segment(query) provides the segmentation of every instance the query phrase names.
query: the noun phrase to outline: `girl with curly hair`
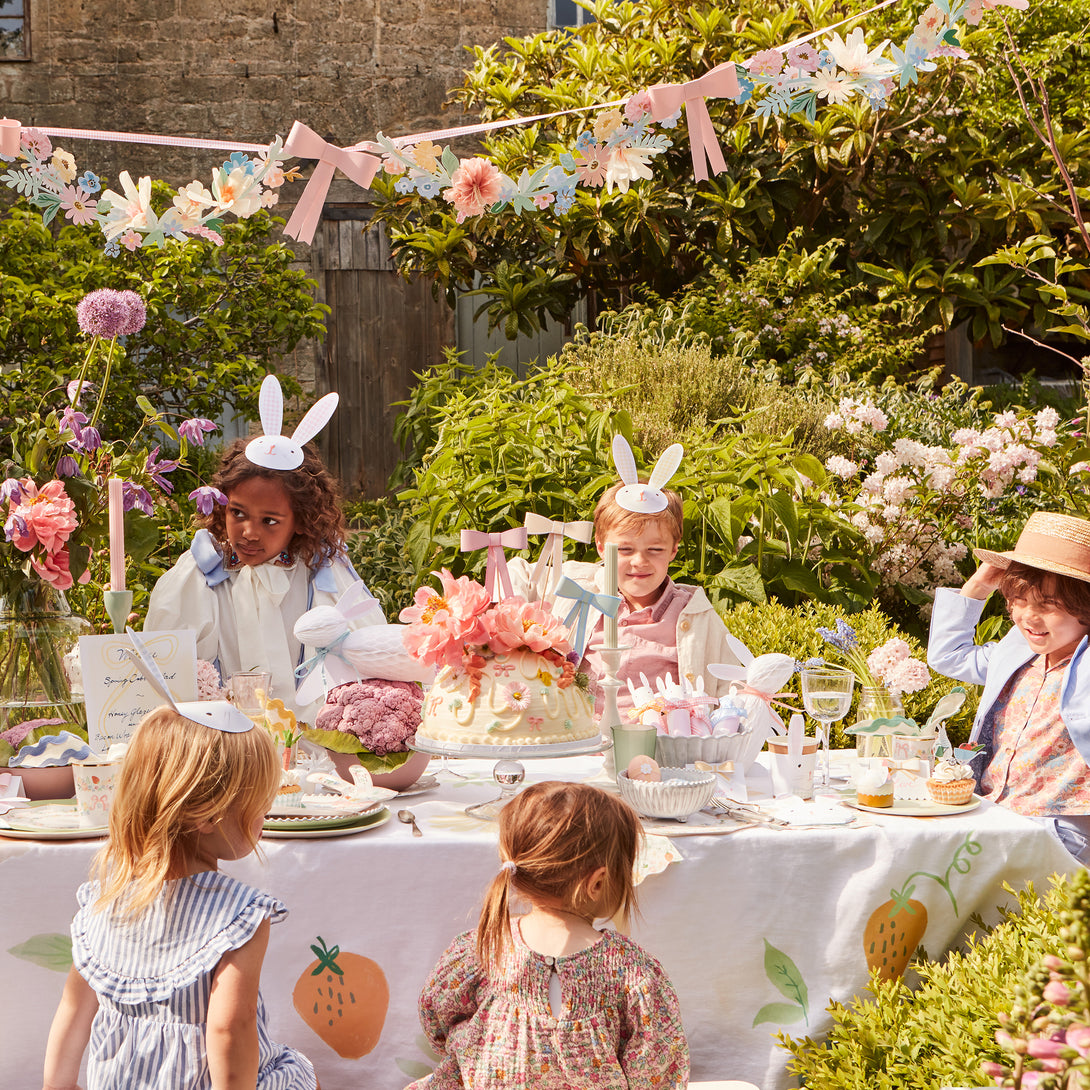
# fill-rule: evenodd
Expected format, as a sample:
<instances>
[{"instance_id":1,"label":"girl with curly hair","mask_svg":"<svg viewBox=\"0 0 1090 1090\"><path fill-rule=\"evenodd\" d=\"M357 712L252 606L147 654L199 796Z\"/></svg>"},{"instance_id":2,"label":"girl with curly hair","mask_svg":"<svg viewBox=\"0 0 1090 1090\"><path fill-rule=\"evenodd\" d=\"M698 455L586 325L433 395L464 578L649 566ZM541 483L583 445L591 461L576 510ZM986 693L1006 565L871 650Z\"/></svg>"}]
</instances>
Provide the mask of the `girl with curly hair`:
<instances>
[{"instance_id":1,"label":"girl with curly hair","mask_svg":"<svg viewBox=\"0 0 1090 1090\"><path fill-rule=\"evenodd\" d=\"M299 720L313 723L321 703L302 705L296 701L295 669L309 652L293 633L295 622L312 606L333 605L345 589L359 579L345 552L346 528L338 485L311 446L299 450L300 464L284 469L255 460L261 457L260 441L239 439L225 449L212 483L227 500L206 516L187 553L161 577L152 592L144 629L150 630L194 629L198 658L214 662L225 682L235 673L261 669L271 673L271 696L282 700ZM374 609L367 623L381 623L381 609Z\"/></svg>"}]
</instances>

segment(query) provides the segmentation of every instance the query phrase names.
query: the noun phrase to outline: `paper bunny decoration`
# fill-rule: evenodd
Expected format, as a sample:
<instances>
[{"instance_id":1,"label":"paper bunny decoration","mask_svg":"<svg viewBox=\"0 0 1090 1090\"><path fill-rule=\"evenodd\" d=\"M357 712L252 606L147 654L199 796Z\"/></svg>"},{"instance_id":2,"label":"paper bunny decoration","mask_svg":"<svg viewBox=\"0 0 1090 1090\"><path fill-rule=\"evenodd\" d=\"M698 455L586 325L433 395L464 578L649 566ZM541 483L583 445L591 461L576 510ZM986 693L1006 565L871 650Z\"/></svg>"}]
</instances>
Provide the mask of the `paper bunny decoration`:
<instances>
[{"instance_id":1,"label":"paper bunny decoration","mask_svg":"<svg viewBox=\"0 0 1090 1090\"><path fill-rule=\"evenodd\" d=\"M244 450L248 460L262 467L285 471L299 467L303 461L303 446L322 430L337 408L339 396L336 392L325 395L308 410L290 437L281 434L283 422L283 394L278 378L268 373L262 383L259 396L259 412L264 434L250 441Z\"/></svg>"},{"instance_id":2,"label":"paper bunny decoration","mask_svg":"<svg viewBox=\"0 0 1090 1090\"><path fill-rule=\"evenodd\" d=\"M244 733L254 728L254 721L226 701L205 701L177 702L170 691L166 681L145 644L130 626L126 630L132 645L132 651L124 651L144 676L159 698L187 720L227 733Z\"/></svg>"},{"instance_id":3,"label":"paper bunny decoration","mask_svg":"<svg viewBox=\"0 0 1090 1090\"><path fill-rule=\"evenodd\" d=\"M422 664L406 652L401 636L405 626L398 624L389 625L381 621L381 609L361 581L344 590L336 605L314 607L299 618L293 629L296 638L316 651L295 671L298 679L296 698L300 704L307 704L324 696L331 688L366 678L393 681L431 682L435 670ZM350 621L364 621L364 627L353 628Z\"/></svg>"},{"instance_id":4,"label":"paper bunny decoration","mask_svg":"<svg viewBox=\"0 0 1090 1090\"><path fill-rule=\"evenodd\" d=\"M794 672L795 664L790 656L772 653L754 657L742 642L731 636L731 647L742 666L709 663L708 670L713 676L737 683L731 686L731 695L746 711L746 725L750 738L746 754L754 759L769 738L784 731L783 720L773 707L773 703L780 703L780 690Z\"/></svg>"},{"instance_id":5,"label":"paper bunny decoration","mask_svg":"<svg viewBox=\"0 0 1090 1090\"><path fill-rule=\"evenodd\" d=\"M615 435L612 444L613 459L624 486L616 493L615 502L626 510L641 513L655 513L665 510L669 504L663 488L677 470L683 456L683 447L679 444L673 444L664 451L657 461L646 484L640 484L634 457L630 446L622 435Z\"/></svg>"},{"instance_id":6,"label":"paper bunny decoration","mask_svg":"<svg viewBox=\"0 0 1090 1090\"><path fill-rule=\"evenodd\" d=\"M662 700L656 694L645 674L640 673L640 686L634 686L630 678L625 680L632 699L632 710L630 715L636 717L641 726L645 728L656 727L661 734L663 730L663 715L664 705Z\"/></svg>"}]
</instances>

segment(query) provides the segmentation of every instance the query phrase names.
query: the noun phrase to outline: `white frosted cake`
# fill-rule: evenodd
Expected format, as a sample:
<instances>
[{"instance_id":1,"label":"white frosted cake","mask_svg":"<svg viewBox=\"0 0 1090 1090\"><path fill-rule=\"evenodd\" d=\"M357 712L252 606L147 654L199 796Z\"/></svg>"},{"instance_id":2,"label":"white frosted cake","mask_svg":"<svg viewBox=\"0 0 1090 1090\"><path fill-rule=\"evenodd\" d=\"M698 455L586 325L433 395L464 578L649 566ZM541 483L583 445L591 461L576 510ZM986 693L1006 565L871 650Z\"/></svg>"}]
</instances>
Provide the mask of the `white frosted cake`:
<instances>
[{"instance_id":1,"label":"white frosted cake","mask_svg":"<svg viewBox=\"0 0 1090 1090\"><path fill-rule=\"evenodd\" d=\"M530 650L516 650L495 655L484 662L478 677L443 667L424 699L422 724L417 731L417 739L448 744L483 745L553 745L595 738L599 732L587 692L570 675L565 679L563 665ZM479 682L479 691L473 696L474 685Z\"/></svg>"}]
</instances>

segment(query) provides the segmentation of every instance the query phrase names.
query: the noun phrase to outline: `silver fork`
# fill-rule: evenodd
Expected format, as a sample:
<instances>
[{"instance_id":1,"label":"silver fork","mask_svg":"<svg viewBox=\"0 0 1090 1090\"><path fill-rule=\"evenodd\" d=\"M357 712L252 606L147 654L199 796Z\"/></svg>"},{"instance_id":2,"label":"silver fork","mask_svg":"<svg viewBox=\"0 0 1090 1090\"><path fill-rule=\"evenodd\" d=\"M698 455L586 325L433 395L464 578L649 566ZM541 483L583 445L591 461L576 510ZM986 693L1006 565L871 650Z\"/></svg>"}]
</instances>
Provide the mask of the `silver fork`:
<instances>
[{"instance_id":1,"label":"silver fork","mask_svg":"<svg viewBox=\"0 0 1090 1090\"><path fill-rule=\"evenodd\" d=\"M714 796L710 803L712 807L738 820L758 824L766 824L778 827L789 827L790 823L765 813L759 808Z\"/></svg>"}]
</instances>

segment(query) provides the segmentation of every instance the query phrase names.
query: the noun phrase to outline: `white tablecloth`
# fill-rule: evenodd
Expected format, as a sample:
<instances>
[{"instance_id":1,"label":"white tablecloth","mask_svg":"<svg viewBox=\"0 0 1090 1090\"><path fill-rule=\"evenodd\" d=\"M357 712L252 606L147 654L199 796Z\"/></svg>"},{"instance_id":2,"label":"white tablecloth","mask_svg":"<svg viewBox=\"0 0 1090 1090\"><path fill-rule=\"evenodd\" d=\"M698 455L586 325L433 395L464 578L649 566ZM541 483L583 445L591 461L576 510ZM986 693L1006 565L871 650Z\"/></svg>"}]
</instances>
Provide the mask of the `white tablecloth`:
<instances>
[{"instance_id":1,"label":"white tablecloth","mask_svg":"<svg viewBox=\"0 0 1090 1090\"><path fill-rule=\"evenodd\" d=\"M897 919L926 919L919 945L935 958L962 940L975 912L994 923L998 906L1011 903L1002 883L1021 888L1029 880L1043 888L1049 876L1075 863L1043 827L985 803L967 814L925 820L860 814L856 826L785 830L750 828L732 834L652 839L633 936L662 962L677 988L691 1048L693 1079L741 1078L771 1090L792 1085L775 1032L820 1039L831 1024L824 1007L865 993L869 975L863 942L871 916L887 920L894 891L905 891L916 904ZM397 1090L432 1066L416 1019L417 994L438 956L456 934L475 925L480 895L496 870L495 827L464 815L462 807L495 794L488 761L451 762L468 780L442 772L438 789L401 801L415 812L424 837L395 821L359 836L319 840L264 840L264 860L255 856L223 868L241 880L268 890L288 904L290 917L273 928L261 981L274 1038L302 1049L313 1061L325 1090ZM78 887L101 841L38 842L0 838L0 972L5 998L0 1025L3 1090L38 1090L47 1032L67 971L69 925ZM292 990L310 975L317 939L376 964L354 961L353 971L380 969L389 987L389 1002L376 1047L358 1059L343 1058L310 1028L293 1005ZM529 778L583 779L600 767L601 758L526 763ZM367 988L353 1015L374 1026L383 1009Z\"/></svg>"}]
</instances>

